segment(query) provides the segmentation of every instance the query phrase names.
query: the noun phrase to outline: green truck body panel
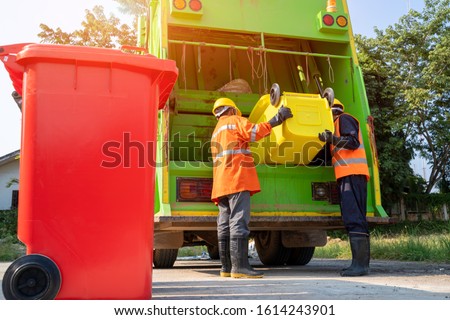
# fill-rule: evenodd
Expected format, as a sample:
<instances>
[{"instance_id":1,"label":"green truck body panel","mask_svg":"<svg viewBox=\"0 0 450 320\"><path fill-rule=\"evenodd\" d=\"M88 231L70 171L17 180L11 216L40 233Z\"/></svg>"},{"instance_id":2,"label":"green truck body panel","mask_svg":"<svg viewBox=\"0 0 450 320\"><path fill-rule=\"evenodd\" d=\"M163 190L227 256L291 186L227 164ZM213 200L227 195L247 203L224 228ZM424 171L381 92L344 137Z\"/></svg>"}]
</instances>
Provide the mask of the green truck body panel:
<instances>
[{"instance_id":1,"label":"green truck body panel","mask_svg":"<svg viewBox=\"0 0 450 320\"><path fill-rule=\"evenodd\" d=\"M333 88L335 95L345 106L345 110L359 120L367 156L371 178L368 185L368 214L370 223L385 223L390 219L381 206L377 162L373 133L369 124L369 110L361 70L357 62L349 15L345 0L337 2L337 12L326 13L327 1L295 0L203 0L200 12L175 9L172 0L151 1L147 16L140 21L140 46L146 47L151 54L176 61L179 71L178 81L165 108L159 115L157 157L155 207L155 231L215 230L214 222L219 209L210 201L196 202L178 201L177 182L178 178L212 178L212 166L209 144L216 122L211 112L215 100L220 97L230 97L247 118L262 95L269 93L272 83L278 83L283 92L317 94L326 87ZM339 215L339 204L313 200L311 184L335 182L334 172L332 166L286 165L260 164L257 168L262 191L252 197L252 222L256 230L318 229L323 230L343 227ZM346 18L348 23L342 27L335 25L327 27L322 20L323 14L330 14L335 21L340 17ZM227 90L239 79L237 90Z\"/></svg>"}]
</instances>

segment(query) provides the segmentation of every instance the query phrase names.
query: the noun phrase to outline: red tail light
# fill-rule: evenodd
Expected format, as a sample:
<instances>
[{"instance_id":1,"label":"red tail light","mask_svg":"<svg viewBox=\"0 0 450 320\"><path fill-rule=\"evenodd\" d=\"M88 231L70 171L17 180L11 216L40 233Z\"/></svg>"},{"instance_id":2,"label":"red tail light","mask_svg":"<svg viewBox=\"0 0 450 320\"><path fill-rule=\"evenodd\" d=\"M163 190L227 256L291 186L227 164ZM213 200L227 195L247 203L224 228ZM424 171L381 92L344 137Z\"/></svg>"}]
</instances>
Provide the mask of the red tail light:
<instances>
[{"instance_id":1,"label":"red tail light","mask_svg":"<svg viewBox=\"0 0 450 320\"><path fill-rule=\"evenodd\" d=\"M334 24L334 20L333 16L329 14L325 14L323 17L323 23L327 26L332 26Z\"/></svg>"},{"instance_id":2,"label":"red tail light","mask_svg":"<svg viewBox=\"0 0 450 320\"><path fill-rule=\"evenodd\" d=\"M177 177L177 201L182 202L211 202L211 196L213 180L212 178L187 178Z\"/></svg>"},{"instance_id":3,"label":"red tail light","mask_svg":"<svg viewBox=\"0 0 450 320\"><path fill-rule=\"evenodd\" d=\"M200 11L202 9L202 5L201 1L197 0L192 0L190 1L189 2L189 6L191 10L197 12L195 11Z\"/></svg>"}]
</instances>

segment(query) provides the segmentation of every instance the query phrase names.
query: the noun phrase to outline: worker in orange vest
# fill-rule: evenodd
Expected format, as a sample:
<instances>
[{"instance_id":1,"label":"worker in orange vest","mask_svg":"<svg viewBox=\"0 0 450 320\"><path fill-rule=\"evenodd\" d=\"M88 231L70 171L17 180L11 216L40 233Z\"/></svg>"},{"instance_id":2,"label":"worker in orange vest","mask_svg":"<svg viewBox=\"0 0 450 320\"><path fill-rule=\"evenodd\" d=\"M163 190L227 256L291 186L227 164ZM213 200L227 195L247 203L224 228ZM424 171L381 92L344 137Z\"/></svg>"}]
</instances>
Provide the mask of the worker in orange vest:
<instances>
[{"instance_id":1,"label":"worker in orange vest","mask_svg":"<svg viewBox=\"0 0 450 320\"><path fill-rule=\"evenodd\" d=\"M330 144L333 164L337 181L340 198L340 205L343 222L349 236L352 255L352 261L351 266L342 270L341 276L360 276L368 274L369 270L370 254L370 242L368 225L366 217L367 185L369 178L369 173L365 151L359 124L358 120L352 116L344 112L344 106L339 100L335 99L331 109L333 114L335 130L334 136L328 129L319 134L319 139Z\"/></svg>"},{"instance_id":2,"label":"worker in orange vest","mask_svg":"<svg viewBox=\"0 0 450 320\"><path fill-rule=\"evenodd\" d=\"M263 277L263 273L255 270L250 266L248 259L248 238L250 233L248 225L250 220L250 197L261 190L253 158L249 148L249 143L256 141L268 135L273 127L280 125L287 119L293 116L290 109L282 106L278 109L277 114L267 122L254 124L243 117L241 112L233 101L227 98L218 98L215 103L212 112L218 121L211 139L211 149L213 160L213 186L211 199L219 207L219 213L217 221L219 254L222 266L219 276L238 278L258 278Z\"/></svg>"}]
</instances>

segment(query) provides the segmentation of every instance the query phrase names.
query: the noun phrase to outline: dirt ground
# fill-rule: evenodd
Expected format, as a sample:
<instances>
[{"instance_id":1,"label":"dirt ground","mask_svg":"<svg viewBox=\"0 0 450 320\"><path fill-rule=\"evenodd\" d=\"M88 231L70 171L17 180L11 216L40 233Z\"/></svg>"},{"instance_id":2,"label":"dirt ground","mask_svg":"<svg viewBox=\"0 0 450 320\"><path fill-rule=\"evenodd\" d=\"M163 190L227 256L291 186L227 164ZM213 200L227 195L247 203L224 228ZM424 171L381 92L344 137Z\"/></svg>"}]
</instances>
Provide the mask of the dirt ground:
<instances>
[{"instance_id":1,"label":"dirt ground","mask_svg":"<svg viewBox=\"0 0 450 320\"><path fill-rule=\"evenodd\" d=\"M172 269L153 269L153 299L158 300L176 299L189 300L205 299L212 300L228 299L233 300L251 299L256 300L403 300L450 300L450 264L405 262L371 260L371 271L368 276L348 278L344 278L339 275L339 271L348 264L348 261L328 259L314 259L306 266L267 267L262 265L258 260L251 260L252 265L265 273L265 277L261 279L242 279L222 278L218 276L220 265L218 260L185 259L177 261ZM9 263L0 263L0 279L2 279ZM0 291L0 299L4 299L3 295Z\"/></svg>"}]
</instances>

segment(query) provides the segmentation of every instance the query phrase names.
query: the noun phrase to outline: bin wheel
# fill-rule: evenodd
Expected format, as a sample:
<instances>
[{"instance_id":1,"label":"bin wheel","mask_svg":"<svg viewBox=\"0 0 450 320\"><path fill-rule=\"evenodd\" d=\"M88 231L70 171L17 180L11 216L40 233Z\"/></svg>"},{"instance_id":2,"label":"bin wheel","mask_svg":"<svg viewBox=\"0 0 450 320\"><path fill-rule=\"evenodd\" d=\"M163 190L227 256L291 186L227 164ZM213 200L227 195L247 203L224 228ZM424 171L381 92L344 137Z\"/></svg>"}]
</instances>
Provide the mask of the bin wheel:
<instances>
[{"instance_id":1,"label":"bin wheel","mask_svg":"<svg viewBox=\"0 0 450 320\"><path fill-rule=\"evenodd\" d=\"M274 83L271 88L270 93L270 100L271 104L275 107L277 107L279 103L281 98L281 94L280 87L277 83Z\"/></svg>"},{"instance_id":2,"label":"bin wheel","mask_svg":"<svg viewBox=\"0 0 450 320\"><path fill-rule=\"evenodd\" d=\"M2 289L5 298L9 300L50 300L55 298L61 287L61 274L56 264L49 258L45 256L36 254L32 254L23 256L17 259L9 266L4 275L2 283Z\"/></svg>"},{"instance_id":3,"label":"bin wheel","mask_svg":"<svg viewBox=\"0 0 450 320\"><path fill-rule=\"evenodd\" d=\"M333 89L328 87L323 91L322 98L326 98L328 102L330 109L334 103L335 96L334 91Z\"/></svg>"}]
</instances>

